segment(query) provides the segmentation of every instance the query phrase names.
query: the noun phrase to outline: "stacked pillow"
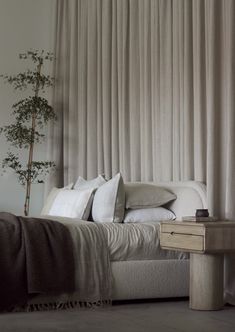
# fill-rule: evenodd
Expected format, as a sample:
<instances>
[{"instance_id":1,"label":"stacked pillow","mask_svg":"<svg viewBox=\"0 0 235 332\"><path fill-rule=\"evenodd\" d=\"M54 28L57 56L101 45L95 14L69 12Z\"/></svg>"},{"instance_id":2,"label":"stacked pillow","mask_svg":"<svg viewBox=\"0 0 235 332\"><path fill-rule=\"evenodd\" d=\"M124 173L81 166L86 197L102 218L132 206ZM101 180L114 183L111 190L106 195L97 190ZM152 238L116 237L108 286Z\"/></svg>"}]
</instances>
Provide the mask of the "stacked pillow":
<instances>
[{"instance_id":1,"label":"stacked pillow","mask_svg":"<svg viewBox=\"0 0 235 332\"><path fill-rule=\"evenodd\" d=\"M177 219L173 212L165 208L161 207L158 207L154 208L136 209L134 210L130 209L126 211L125 217L123 222L126 223L137 223L152 222L156 222L168 220L173 220Z\"/></svg>"},{"instance_id":2,"label":"stacked pillow","mask_svg":"<svg viewBox=\"0 0 235 332\"><path fill-rule=\"evenodd\" d=\"M129 183L125 185L126 199L126 212L124 220L124 223L135 222L155 222L167 220L173 220L177 217L168 209L161 207L174 199L176 199L176 195L175 195L166 189L152 184L138 183Z\"/></svg>"},{"instance_id":3,"label":"stacked pillow","mask_svg":"<svg viewBox=\"0 0 235 332\"><path fill-rule=\"evenodd\" d=\"M70 183L69 185L62 188L56 188L56 187L52 189L48 196L45 204L41 212L41 215L49 215L50 210L56 197L57 197L58 193L64 190L71 190L73 186L73 183Z\"/></svg>"},{"instance_id":4,"label":"stacked pillow","mask_svg":"<svg viewBox=\"0 0 235 332\"><path fill-rule=\"evenodd\" d=\"M129 209L152 208L161 206L175 199L176 199L176 195L172 193L164 188L152 184L138 183L129 183L125 185L126 199L126 208Z\"/></svg>"},{"instance_id":5,"label":"stacked pillow","mask_svg":"<svg viewBox=\"0 0 235 332\"><path fill-rule=\"evenodd\" d=\"M88 220L92 207L92 217L95 222L121 222L123 221L125 206L125 193L123 180L121 174L119 173L107 182L101 175L94 179L87 181L80 177L75 184L74 189L71 189L71 185L60 189L56 188L53 188L41 213L41 215L59 216L61 217L78 218L84 220Z\"/></svg>"},{"instance_id":6,"label":"stacked pillow","mask_svg":"<svg viewBox=\"0 0 235 332\"><path fill-rule=\"evenodd\" d=\"M95 194L93 202L92 211L92 217L95 222L122 222L123 220L125 208L125 192L124 185L122 177L120 173L119 173L107 182L98 188Z\"/></svg>"},{"instance_id":7,"label":"stacked pillow","mask_svg":"<svg viewBox=\"0 0 235 332\"><path fill-rule=\"evenodd\" d=\"M177 198L173 193L165 189L152 184L136 183L129 183L124 186L122 175L119 173L107 182L101 174L96 178L88 181L79 176L74 186L74 190L72 184L61 189L53 188L40 215L45 215L76 218L84 220L88 220L91 214L94 222L139 222L169 220L174 220L176 215L161 206Z\"/></svg>"},{"instance_id":8,"label":"stacked pillow","mask_svg":"<svg viewBox=\"0 0 235 332\"><path fill-rule=\"evenodd\" d=\"M100 174L98 177L92 180L88 181L80 177L78 179L74 187L76 189L72 189L73 183L68 186L60 189L54 187L49 195L45 205L41 213L41 215L59 216L62 217L76 218L84 220L88 220L90 213L95 190L101 185L106 182L104 178Z\"/></svg>"},{"instance_id":9,"label":"stacked pillow","mask_svg":"<svg viewBox=\"0 0 235 332\"><path fill-rule=\"evenodd\" d=\"M84 220L88 220L90 212L92 201L92 195L94 190L92 189L81 190L63 190L58 193L47 215L56 216L66 217L73 218L78 218Z\"/></svg>"},{"instance_id":10,"label":"stacked pillow","mask_svg":"<svg viewBox=\"0 0 235 332\"><path fill-rule=\"evenodd\" d=\"M104 179L103 175L100 175L96 178L88 181L83 178L79 176L74 186L74 189L77 190L88 189L92 189L90 188L96 189L102 185L106 182L105 177Z\"/></svg>"}]
</instances>

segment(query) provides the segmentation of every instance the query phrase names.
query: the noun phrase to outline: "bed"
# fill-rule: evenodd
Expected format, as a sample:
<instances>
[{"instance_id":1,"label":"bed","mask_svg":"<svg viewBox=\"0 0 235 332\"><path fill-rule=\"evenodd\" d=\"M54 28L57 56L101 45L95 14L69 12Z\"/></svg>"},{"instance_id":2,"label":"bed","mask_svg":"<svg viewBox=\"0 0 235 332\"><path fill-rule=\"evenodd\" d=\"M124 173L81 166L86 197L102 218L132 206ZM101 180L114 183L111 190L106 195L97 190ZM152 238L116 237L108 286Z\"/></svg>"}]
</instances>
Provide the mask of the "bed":
<instances>
[{"instance_id":1,"label":"bed","mask_svg":"<svg viewBox=\"0 0 235 332\"><path fill-rule=\"evenodd\" d=\"M111 300L126 300L149 299L175 297L184 297L189 295L189 260L186 255L179 255L177 258L173 253L172 258L170 255L161 257L161 259L142 259L138 260L138 256L133 259L130 257L124 260L116 260L113 256L110 267L112 276L111 295ZM171 209L180 220L182 216L189 215L194 215L196 209L207 208L206 197L206 189L205 185L199 182L189 181L184 182L170 182L156 183L157 185L168 189L177 195L177 199L168 204L167 208ZM31 304L48 302L47 297L40 296L40 297L33 299L29 302ZM159 245L157 239L155 245ZM57 298L51 298L51 302ZM127 225L123 225L125 228Z\"/></svg>"},{"instance_id":2,"label":"bed","mask_svg":"<svg viewBox=\"0 0 235 332\"><path fill-rule=\"evenodd\" d=\"M184 297L189 295L189 262L187 254L175 252L162 251L159 244L159 223L125 224L105 223L101 224L68 219L51 217L67 227L70 232L76 247L76 259L75 266L77 287L76 292L54 293L46 293L35 296L27 300L27 304L19 310L36 310L73 308L83 305L99 305L103 303L110 303L110 300L131 300L176 297ZM178 220L185 215L195 215L195 209L206 208L206 186L198 182L188 181L186 182L168 182L155 184L176 194L177 199L167 204L167 208L174 212ZM80 247L80 242L87 244ZM85 265L90 266L83 271ZM100 290L104 294L100 297ZM86 228L86 232L81 231ZM140 238L137 233L141 234Z\"/></svg>"}]
</instances>

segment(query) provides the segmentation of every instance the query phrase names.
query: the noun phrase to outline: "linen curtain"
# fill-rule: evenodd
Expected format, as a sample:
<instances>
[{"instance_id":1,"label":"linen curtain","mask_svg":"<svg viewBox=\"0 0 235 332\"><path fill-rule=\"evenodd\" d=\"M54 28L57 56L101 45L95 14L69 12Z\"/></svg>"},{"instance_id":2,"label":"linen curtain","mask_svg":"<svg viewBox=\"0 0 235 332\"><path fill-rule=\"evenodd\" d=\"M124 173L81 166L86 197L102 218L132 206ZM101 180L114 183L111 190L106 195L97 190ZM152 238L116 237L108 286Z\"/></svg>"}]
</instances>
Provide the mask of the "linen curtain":
<instances>
[{"instance_id":1,"label":"linen curtain","mask_svg":"<svg viewBox=\"0 0 235 332\"><path fill-rule=\"evenodd\" d=\"M51 128L50 155L53 155L58 167L55 181L61 185L75 180L78 175L91 178L102 172L108 178L121 170L125 180L159 181L180 180L199 180L207 183L209 207L212 213L221 217L234 218L235 208L234 200L235 188L235 52L235 1L231 0L57 0L55 51L56 55L55 74L57 81L54 92L54 106L58 115L57 125Z\"/></svg>"},{"instance_id":2,"label":"linen curtain","mask_svg":"<svg viewBox=\"0 0 235 332\"><path fill-rule=\"evenodd\" d=\"M58 115L58 123L50 128L49 154L56 160L57 170L53 179L54 184L61 185L74 181L80 175L87 178L96 177L98 173L104 173L108 178L121 170L125 180L159 181L180 180L198 180L207 183L209 213L234 220L235 212L235 24L235 1L231 0L57 0L56 8L55 67L56 84L54 91L54 106ZM226 257L226 295L228 301L234 302L235 278L232 269L235 264L234 257Z\"/></svg>"}]
</instances>

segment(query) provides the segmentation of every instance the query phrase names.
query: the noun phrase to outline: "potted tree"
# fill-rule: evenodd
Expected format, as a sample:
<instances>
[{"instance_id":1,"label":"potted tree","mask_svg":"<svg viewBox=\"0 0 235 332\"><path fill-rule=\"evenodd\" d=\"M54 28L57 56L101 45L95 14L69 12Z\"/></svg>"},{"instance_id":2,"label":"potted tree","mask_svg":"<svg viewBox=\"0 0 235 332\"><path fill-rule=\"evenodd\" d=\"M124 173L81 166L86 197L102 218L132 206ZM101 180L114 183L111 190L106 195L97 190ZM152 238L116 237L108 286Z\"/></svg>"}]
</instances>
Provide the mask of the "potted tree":
<instances>
[{"instance_id":1,"label":"potted tree","mask_svg":"<svg viewBox=\"0 0 235 332\"><path fill-rule=\"evenodd\" d=\"M45 61L53 61L53 54L48 52L31 50L19 55L19 58L23 60L30 60L34 67L14 76L10 75L0 75L6 83L12 85L15 90L24 90L28 89L31 93L29 96L20 100L12 106L13 109L12 114L14 118L13 123L0 128L0 134L4 134L6 139L17 152L9 151L2 162L2 167L4 171L7 167L13 170L17 177L20 184L22 184L25 188L24 216L28 216L31 196L31 185L34 183L43 183L46 175L55 165L53 161L38 161L34 160L34 151L36 143L41 143L45 137L43 130L48 121L56 119L56 115L53 109L49 104L47 100L40 95L47 88L51 87L55 82L52 76L43 74L42 70ZM22 162L19 157L19 149L26 149L28 157L26 161Z\"/></svg>"}]
</instances>

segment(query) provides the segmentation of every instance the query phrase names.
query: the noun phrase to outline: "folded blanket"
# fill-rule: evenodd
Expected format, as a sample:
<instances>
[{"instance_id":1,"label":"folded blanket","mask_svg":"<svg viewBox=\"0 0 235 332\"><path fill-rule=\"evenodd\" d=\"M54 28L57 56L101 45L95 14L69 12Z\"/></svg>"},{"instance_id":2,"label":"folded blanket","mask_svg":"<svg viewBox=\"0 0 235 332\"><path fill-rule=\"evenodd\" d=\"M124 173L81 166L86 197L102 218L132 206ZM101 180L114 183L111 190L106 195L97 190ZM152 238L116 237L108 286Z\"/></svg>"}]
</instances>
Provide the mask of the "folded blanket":
<instances>
[{"instance_id":1,"label":"folded blanket","mask_svg":"<svg viewBox=\"0 0 235 332\"><path fill-rule=\"evenodd\" d=\"M75 287L74 272L74 255L73 242L69 230L62 224L55 221L35 218L30 218L18 217L8 213L0 213L0 308L5 309L11 306L20 305L26 303L29 296L34 294L52 292L73 292Z\"/></svg>"}]
</instances>

